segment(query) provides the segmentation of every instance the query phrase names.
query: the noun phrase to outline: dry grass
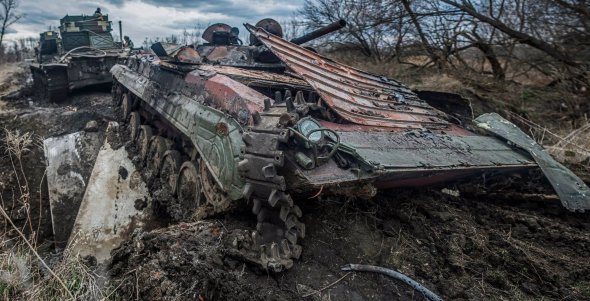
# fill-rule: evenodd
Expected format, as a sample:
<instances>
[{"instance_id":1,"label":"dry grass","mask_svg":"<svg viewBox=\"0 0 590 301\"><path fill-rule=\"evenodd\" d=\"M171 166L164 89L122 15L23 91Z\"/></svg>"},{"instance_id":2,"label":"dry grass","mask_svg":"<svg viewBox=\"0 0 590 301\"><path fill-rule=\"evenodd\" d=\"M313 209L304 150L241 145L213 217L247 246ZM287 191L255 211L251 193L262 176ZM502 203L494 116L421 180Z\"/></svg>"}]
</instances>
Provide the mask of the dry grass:
<instances>
[{"instance_id":1,"label":"dry grass","mask_svg":"<svg viewBox=\"0 0 590 301\"><path fill-rule=\"evenodd\" d=\"M423 90L432 90L448 92L458 91L465 85L460 80L449 74L444 73L442 74L426 75L420 78L420 82L412 85L411 86L412 89Z\"/></svg>"},{"instance_id":2,"label":"dry grass","mask_svg":"<svg viewBox=\"0 0 590 301\"><path fill-rule=\"evenodd\" d=\"M545 147L549 153L562 163L590 168L590 123L586 123L579 127L568 132L561 133L557 133L546 127L540 125L518 115L513 113L507 112L510 117L518 122L521 128L525 129L537 142Z\"/></svg>"}]
</instances>

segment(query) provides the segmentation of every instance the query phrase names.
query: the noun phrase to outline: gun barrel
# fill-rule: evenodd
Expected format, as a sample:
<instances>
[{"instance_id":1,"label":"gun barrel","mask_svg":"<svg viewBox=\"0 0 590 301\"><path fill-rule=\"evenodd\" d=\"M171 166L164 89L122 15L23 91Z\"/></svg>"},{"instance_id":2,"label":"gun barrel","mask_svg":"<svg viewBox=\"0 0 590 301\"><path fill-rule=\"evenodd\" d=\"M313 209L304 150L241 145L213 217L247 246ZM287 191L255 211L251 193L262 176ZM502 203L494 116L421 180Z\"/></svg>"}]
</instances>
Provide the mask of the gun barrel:
<instances>
[{"instance_id":1,"label":"gun barrel","mask_svg":"<svg viewBox=\"0 0 590 301\"><path fill-rule=\"evenodd\" d=\"M120 20L118 21L119 29L119 35L121 43L121 49L125 48L124 47L124 42L122 30L122 21Z\"/></svg>"},{"instance_id":2,"label":"gun barrel","mask_svg":"<svg viewBox=\"0 0 590 301\"><path fill-rule=\"evenodd\" d=\"M306 34L300 37L295 38L290 41L295 44L300 45L307 42L325 35L340 29L346 26L346 21L342 19L328 25Z\"/></svg>"}]
</instances>

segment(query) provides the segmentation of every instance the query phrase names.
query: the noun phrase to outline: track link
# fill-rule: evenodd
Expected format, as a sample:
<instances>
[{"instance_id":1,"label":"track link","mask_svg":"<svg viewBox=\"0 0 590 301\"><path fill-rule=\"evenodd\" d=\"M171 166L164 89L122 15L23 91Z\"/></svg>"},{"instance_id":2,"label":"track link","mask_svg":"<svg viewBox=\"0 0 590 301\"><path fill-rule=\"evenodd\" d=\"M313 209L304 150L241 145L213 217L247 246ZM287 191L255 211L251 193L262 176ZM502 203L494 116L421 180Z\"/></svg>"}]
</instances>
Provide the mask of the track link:
<instances>
[{"instance_id":1,"label":"track link","mask_svg":"<svg viewBox=\"0 0 590 301\"><path fill-rule=\"evenodd\" d=\"M240 174L246 183L244 190L245 198L252 201L252 211L257 217L257 225L256 230L252 232L253 247L258 249L260 253L259 261L264 269L274 272L280 272L293 266L293 260L300 257L302 249L297 240L305 237L305 225L300 220L302 213L299 207L295 205L290 195L285 192L286 186L284 177L279 174L279 170L284 164L284 154L279 148L281 142L286 142L288 137L288 130L270 130L253 127L246 130L242 137L245 144L241 154L243 158L238 167Z\"/></svg>"}]
</instances>

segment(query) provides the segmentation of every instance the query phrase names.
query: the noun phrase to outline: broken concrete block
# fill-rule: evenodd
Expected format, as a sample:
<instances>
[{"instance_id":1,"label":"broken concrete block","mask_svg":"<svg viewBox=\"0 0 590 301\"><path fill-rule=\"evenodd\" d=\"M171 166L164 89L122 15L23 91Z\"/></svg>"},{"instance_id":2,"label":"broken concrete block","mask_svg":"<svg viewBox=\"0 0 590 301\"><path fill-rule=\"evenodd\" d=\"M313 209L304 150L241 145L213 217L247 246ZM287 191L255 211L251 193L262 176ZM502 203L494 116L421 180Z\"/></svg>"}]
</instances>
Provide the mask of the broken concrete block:
<instances>
[{"instance_id":1,"label":"broken concrete block","mask_svg":"<svg viewBox=\"0 0 590 301\"><path fill-rule=\"evenodd\" d=\"M136 170L124 147L113 149L111 144L115 144L108 138L113 137L108 132L113 130L113 125L109 124L107 131L107 138L100 150L78 213L69 245L71 251L82 256L90 255L95 257L98 263L102 263L109 259L111 250L118 247L120 243L131 235L135 229L142 227L152 217L151 210L151 201L146 183L141 179L140 172Z\"/></svg>"},{"instance_id":2,"label":"broken concrete block","mask_svg":"<svg viewBox=\"0 0 590 301\"><path fill-rule=\"evenodd\" d=\"M57 247L65 247L69 237L93 167L97 155L101 145L102 135L98 133L77 132L67 135L48 138L43 141L45 158L47 164L46 175L48 187L51 216L54 235Z\"/></svg>"}]
</instances>

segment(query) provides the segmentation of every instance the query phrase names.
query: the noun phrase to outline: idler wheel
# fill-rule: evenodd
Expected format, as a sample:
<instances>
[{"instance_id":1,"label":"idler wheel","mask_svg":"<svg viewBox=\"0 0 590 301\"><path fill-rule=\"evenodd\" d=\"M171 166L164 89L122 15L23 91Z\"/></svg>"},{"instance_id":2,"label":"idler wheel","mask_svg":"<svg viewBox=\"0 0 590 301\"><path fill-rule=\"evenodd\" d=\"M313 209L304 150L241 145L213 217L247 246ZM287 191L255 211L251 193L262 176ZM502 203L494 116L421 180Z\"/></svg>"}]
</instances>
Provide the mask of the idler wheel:
<instances>
[{"instance_id":1,"label":"idler wheel","mask_svg":"<svg viewBox=\"0 0 590 301\"><path fill-rule=\"evenodd\" d=\"M144 161L147 155L148 151L149 143L152 137L152 129L150 126L146 125L142 125L141 124L139 133L137 139L137 143L139 154L140 157L142 162Z\"/></svg>"},{"instance_id":2,"label":"idler wheel","mask_svg":"<svg viewBox=\"0 0 590 301\"><path fill-rule=\"evenodd\" d=\"M167 149L166 139L160 136L154 136L150 141L147 155L146 160L146 164L150 171L151 170L154 176L158 175L160 167L160 163Z\"/></svg>"},{"instance_id":3,"label":"idler wheel","mask_svg":"<svg viewBox=\"0 0 590 301\"><path fill-rule=\"evenodd\" d=\"M130 141L135 141L136 138L139 133L141 124L140 121L140 116L138 112L134 111L129 115L128 122L128 128L130 136L129 135Z\"/></svg>"},{"instance_id":4,"label":"idler wheel","mask_svg":"<svg viewBox=\"0 0 590 301\"><path fill-rule=\"evenodd\" d=\"M176 193L181 206L190 212L196 212L196 209L201 206L202 195L201 186L201 182L198 171L197 165L192 161L185 161L180 168L177 178Z\"/></svg>"},{"instance_id":5,"label":"idler wheel","mask_svg":"<svg viewBox=\"0 0 590 301\"><path fill-rule=\"evenodd\" d=\"M179 152L175 150L168 150L164 155L162 160L160 172L160 177L163 182L167 184L170 191L175 192L177 183L178 175L181 165L181 157Z\"/></svg>"},{"instance_id":6,"label":"idler wheel","mask_svg":"<svg viewBox=\"0 0 590 301\"><path fill-rule=\"evenodd\" d=\"M131 97L127 93L123 95L123 96L120 107L121 107L122 116L122 120L127 120L127 118L131 112L133 103L132 102Z\"/></svg>"}]
</instances>

